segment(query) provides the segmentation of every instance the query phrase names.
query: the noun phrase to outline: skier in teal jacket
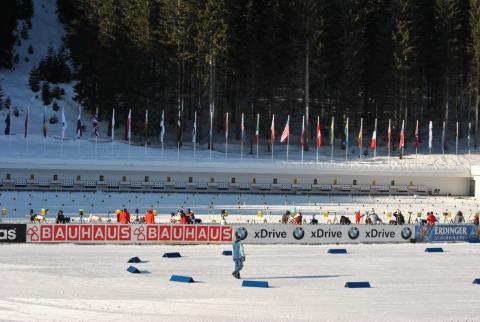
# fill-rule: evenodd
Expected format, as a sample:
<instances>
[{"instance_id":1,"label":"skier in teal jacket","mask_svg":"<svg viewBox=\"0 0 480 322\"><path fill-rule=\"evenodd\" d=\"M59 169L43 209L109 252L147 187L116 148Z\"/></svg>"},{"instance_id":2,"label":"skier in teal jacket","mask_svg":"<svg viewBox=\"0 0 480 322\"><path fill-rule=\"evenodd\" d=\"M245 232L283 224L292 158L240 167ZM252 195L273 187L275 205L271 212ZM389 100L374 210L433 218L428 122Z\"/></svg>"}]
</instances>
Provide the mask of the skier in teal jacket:
<instances>
[{"instance_id":1,"label":"skier in teal jacket","mask_svg":"<svg viewBox=\"0 0 480 322\"><path fill-rule=\"evenodd\" d=\"M243 245L241 242L241 240L240 236L236 233L235 234L235 240L233 244L233 260L235 264L235 269L232 274L235 278L240 279L240 271L241 271L243 267L243 263L245 260L245 255Z\"/></svg>"}]
</instances>

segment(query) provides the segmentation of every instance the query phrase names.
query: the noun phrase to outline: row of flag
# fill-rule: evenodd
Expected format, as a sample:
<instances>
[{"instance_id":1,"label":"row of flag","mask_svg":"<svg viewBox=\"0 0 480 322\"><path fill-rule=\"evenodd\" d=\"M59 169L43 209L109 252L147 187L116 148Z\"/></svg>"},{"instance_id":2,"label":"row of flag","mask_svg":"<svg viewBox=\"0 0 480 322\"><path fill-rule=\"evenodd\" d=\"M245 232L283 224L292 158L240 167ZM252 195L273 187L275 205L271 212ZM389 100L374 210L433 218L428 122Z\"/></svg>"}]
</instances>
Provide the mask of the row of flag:
<instances>
[{"instance_id":1,"label":"row of flag","mask_svg":"<svg viewBox=\"0 0 480 322\"><path fill-rule=\"evenodd\" d=\"M288 114L285 126L280 137L280 143L289 143L289 139L291 135L290 124L290 117ZM132 137L132 114L130 109L126 120L125 135L126 141L130 142ZM100 134L98 116L98 108L92 118L92 136L99 138ZM324 144L319 117L317 117L316 128L316 143L317 149ZM242 113L240 126L241 134L241 145L246 144L247 140L247 130L246 130L244 113ZM181 147L183 134L180 111L179 109L177 121L177 140L179 147ZM275 115L272 115L270 131L269 144L273 145L276 139L275 122ZM370 148L376 151L377 143L377 119L375 119L375 123L370 142ZM165 124L165 114L163 110L160 122L160 140L163 145L166 131ZM398 147L402 150L405 146L405 121L402 122ZM363 118L361 118L357 139L358 148L363 148ZM76 134L77 138L83 137L83 129L80 110L77 119ZM47 137L49 121L47 117L46 107L44 107L44 111L42 131L43 136ZM332 117L329 129L329 144L333 145L334 141L335 119ZM392 134L391 121L389 119L387 133L387 147L390 151L392 147ZM301 138L300 143L303 148L306 143L305 117L303 115L302 119ZM5 119L5 135L10 135L11 129L11 112L10 110ZM197 143L197 114L195 111L192 132L192 142ZM210 147L213 143L214 138L213 121L213 112L210 112L210 122L209 133ZM24 126L24 133L25 139L28 135L30 118L30 108L25 115ZM64 108L62 108L61 116L62 134L62 139L65 135L65 132L68 127L65 115ZM256 118L255 139L255 144L259 146L259 139L260 131L259 127L260 121L260 116L258 113ZM416 149L420 148L419 122L417 119L414 135ZM344 129L345 145L349 147L349 120L347 117ZM433 133L433 124L430 120L428 127L429 132L428 147L432 149ZM112 112L111 129L111 139L114 140L115 136L115 108ZM145 142L147 143L149 139L148 130L148 110L146 110L144 127L145 133ZM228 142L229 124L229 113L225 114L225 142ZM442 150L445 142L445 122L443 122L443 127L441 140ZM467 140L470 148L470 139L471 123L469 123ZM457 123L457 141L458 139L458 121Z\"/></svg>"}]
</instances>

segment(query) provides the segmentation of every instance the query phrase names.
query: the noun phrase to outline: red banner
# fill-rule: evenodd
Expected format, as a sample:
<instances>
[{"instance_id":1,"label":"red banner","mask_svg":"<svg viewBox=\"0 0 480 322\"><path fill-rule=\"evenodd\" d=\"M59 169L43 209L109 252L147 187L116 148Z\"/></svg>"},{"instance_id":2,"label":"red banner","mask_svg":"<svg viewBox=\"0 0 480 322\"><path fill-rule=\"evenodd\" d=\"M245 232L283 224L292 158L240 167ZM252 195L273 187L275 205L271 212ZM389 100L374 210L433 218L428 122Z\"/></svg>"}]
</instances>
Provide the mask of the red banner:
<instances>
[{"instance_id":1,"label":"red banner","mask_svg":"<svg viewBox=\"0 0 480 322\"><path fill-rule=\"evenodd\" d=\"M231 226L208 225L171 225L167 224L145 225L91 224L29 224L27 227L27 242L37 243L48 242L96 243L194 243L230 243L233 239L233 230Z\"/></svg>"}]
</instances>

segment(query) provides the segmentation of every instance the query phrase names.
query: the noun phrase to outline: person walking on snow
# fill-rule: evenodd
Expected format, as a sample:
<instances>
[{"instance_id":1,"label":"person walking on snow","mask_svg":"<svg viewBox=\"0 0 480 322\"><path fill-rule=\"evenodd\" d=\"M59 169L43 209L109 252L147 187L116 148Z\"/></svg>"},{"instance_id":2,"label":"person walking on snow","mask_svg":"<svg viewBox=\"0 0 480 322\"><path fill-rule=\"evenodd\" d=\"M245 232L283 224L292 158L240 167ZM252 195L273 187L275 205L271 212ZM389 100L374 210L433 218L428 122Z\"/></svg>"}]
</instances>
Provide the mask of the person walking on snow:
<instances>
[{"instance_id":1,"label":"person walking on snow","mask_svg":"<svg viewBox=\"0 0 480 322\"><path fill-rule=\"evenodd\" d=\"M245 255L243 245L241 242L241 238L237 232L235 234L235 240L233 244L233 260L235 264L235 269L232 274L235 278L240 279L240 271L242 270L244 261L245 261Z\"/></svg>"}]
</instances>

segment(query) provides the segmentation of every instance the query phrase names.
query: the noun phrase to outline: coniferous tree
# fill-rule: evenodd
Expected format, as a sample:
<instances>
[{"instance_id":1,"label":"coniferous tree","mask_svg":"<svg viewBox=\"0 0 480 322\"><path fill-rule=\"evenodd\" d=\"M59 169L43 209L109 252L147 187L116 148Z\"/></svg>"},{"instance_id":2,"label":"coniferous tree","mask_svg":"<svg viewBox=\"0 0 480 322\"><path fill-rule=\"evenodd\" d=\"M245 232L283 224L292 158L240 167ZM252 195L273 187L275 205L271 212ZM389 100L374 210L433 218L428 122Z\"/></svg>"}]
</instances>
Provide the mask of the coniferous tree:
<instances>
[{"instance_id":1,"label":"coniferous tree","mask_svg":"<svg viewBox=\"0 0 480 322\"><path fill-rule=\"evenodd\" d=\"M39 70L35 65L30 72L29 79L29 85L30 89L34 92L38 92L40 89L40 77Z\"/></svg>"},{"instance_id":2,"label":"coniferous tree","mask_svg":"<svg viewBox=\"0 0 480 322\"><path fill-rule=\"evenodd\" d=\"M52 99L50 91L50 87L48 83L49 82L43 82L42 87L41 95L42 97L42 101L44 105L48 105L51 103Z\"/></svg>"}]
</instances>

